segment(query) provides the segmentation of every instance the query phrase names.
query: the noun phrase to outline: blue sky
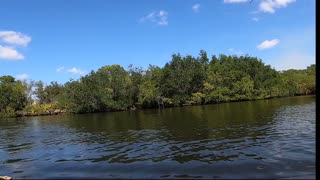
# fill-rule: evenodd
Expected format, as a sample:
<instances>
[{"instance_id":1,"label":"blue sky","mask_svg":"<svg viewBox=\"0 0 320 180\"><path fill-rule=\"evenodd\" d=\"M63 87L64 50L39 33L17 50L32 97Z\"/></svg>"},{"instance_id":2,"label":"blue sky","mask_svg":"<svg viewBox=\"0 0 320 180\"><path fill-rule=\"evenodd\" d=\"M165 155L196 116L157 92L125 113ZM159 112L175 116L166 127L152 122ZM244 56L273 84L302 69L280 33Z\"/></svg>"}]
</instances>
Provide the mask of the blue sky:
<instances>
[{"instance_id":1,"label":"blue sky","mask_svg":"<svg viewBox=\"0 0 320 180\"><path fill-rule=\"evenodd\" d=\"M2 0L0 7L0 75L11 75L19 79L42 80L47 83L51 81L66 82L71 78L76 79L92 70L96 70L105 65L119 64L126 69L130 64L147 68L149 64L162 66L170 60L173 53L197 56L201 49L206 50L209 55L229 54L236 55L246 54L260 58L264 62L277 70L284 70L292 68L303 69L310 65L315 63L315 0L253 0L250 4L250 0L134 0L56 0L52 1L34 0L23 1L19 0Z\"/></svg>"}]
</instances>

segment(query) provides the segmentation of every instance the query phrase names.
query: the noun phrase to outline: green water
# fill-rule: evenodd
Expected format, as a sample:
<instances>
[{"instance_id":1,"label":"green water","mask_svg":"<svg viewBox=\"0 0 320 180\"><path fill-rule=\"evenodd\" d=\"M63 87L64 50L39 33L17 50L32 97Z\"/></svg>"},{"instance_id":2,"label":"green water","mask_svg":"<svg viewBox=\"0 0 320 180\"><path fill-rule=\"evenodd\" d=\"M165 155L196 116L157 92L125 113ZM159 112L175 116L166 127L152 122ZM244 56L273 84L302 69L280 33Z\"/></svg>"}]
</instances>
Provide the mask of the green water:
<instances>
[{"instance_id":1,"label":"green water","mask_svg":"<svg viewBox=\"0 0 320 180\"><path fill-rule=\"evenodd\" d=\"M293 97L247 102L228 103L202 106L192 106L176 108L143 110L120 112L73 115L4 119L0 119L0 175L7 175L17 178L189 178L278 178L315 176L315 97Z\"/></svg>"}]
</instances>

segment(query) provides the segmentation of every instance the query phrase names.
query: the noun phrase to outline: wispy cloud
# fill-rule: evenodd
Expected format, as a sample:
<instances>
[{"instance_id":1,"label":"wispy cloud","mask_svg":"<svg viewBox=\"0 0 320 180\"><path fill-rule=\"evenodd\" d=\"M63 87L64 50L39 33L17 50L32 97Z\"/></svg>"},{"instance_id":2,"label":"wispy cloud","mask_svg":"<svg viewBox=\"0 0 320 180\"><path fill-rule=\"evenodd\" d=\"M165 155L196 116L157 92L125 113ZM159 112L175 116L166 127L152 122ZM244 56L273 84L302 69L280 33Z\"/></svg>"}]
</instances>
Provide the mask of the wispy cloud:
<instances>
[{"instance_id":1,"label":"wispy cloud","mask_svg":"<svg viewBox=\"0 0 320 180\"><path fill-rule=\"evenodd\" d=\"M156 23L157 25L164 26L168 25L168 12L164 11L165 10L161 10L159 11L154 11L149 14L145 16L140 19L141 22L149 21L150 22Z\"/></svg>"},{"instance_id":2,"label":"wispy cloud","mask_svg":"<svg viewBox=\"0 0 320 180\"><path fill-rule=\"evenodd\" d=\"M271 48L277 45L280 41L279 39L272 39L274 40L269 40L271 41L267 40L263 41L262 43L257 46L257 49L262 50Z\"/></svg>"},{"instance_id":3,"label":"wispy cloud","mask_svg":"<svg viewBox=\"0 0 320 180\"><path fill-rule=\"evenodd\" d=\"M192 10L196 13L198 13L200 10L200 4L195 4L192 6Z\"/></svg>"},{"instance_id":4,"label":"wispy cloud","mask_svg":"<svg viewBox=\"0 0 320 180\"><path fill-rule=\"evenodd\" d=\"M67 72L77 75L85 75L86 73L86 71L78 69L74 67L72 68L67 70Z\"/></svg>"},{"instance_id":5,"label":"wispy cloud","mask_svg":"<svg viewBox=\"0 0 320 180\"><path fill-rule=\"evenodd\" d=\"M250 19L254 20L252 21L258 22L259 20L259 18L255 17L254 17Z\"/></svg>"},{"instance_id":6,"label":"wispy cloud","mask_svg":"<svg viewBox=\"0 0 320 180\"><path fill-rule=\"evenodd\" d=\"M240 3L247 2L250 0L224 0L224 3Z\"/></svg>"},{"instance_id":7,"label":"wispy cloud","mask_svg":"<svg viewBox=\"0 0 320 180\"><path fill-rule=\"evenodd\" d=\"M27 46L31 41L31 37L27 35L23 34L19 32L11 31L0 31L0 41L9 44L23 46Z\"/></svg>"},{"instance_id":8,"label":"wispy cloud","mask_svg":"<svg viewBox=\"0 0 320 180\"><path fill-rule=\"evenodd\" d=\"M276 8L282 8L286 7L289 3L292 3L296 1L297 0L262 0L264 1L260 2L259 6L259 10L266 13L274 13Z\"/></svg>"},{"instance_id":9,"label":"wispy cloud","mask_svg":"<svg viewBox=\"0 0 320 180\"><path fill-rule=\"evenodd\" d=\"M24 59L24 56L15 50L14 48L6 46L1 46L0 44L0 59L15 60L20 60Z\"/></svg>"},{"instance_id":10,"label":"wispy cloud","mask_svg":"<svg viewBox=\"0 0 320 180\"><path fill-rule=\"evenodd\" d=\"M87 74L87 71L79 69L75 67L68 69L67 69L63 66L62 66L58 68L57 67L56 72L60 73L64 72L65 73L70 73L76 75L83 75Z\"/></svg>"},{"instance_id":11,"label":"wispy cloud","mask_svg":"<svg viewBox=\"0 0 320 180\"><path fill-rule=\"evenodd\" d=\"M244 54L243 51L239 50L235 50L234 48L229 48L228 51L233 54L238 55L243 55Z\"/></svg>"},{"instance_id":12,"label":"wispy cloud","mask_svg":"<svg viewBox=\"0 0 320 180\"><path fill-rule=\"evenodd\" d=\"M59 72L63 71L65 68L64 66L57 68L56 71Z\"/></svg>"},{"instance_id":13,"label":"wispy cloud","mask_svg":"<svg viewBox=\"0 0 320 180\"><path fill-rule=\"evenodd\" d=\"M25 74L19 74L14 77L18 80L22 80L21 81L29 79L31 77L29 75L24 73Z\"/></svg>"}]
</instances>

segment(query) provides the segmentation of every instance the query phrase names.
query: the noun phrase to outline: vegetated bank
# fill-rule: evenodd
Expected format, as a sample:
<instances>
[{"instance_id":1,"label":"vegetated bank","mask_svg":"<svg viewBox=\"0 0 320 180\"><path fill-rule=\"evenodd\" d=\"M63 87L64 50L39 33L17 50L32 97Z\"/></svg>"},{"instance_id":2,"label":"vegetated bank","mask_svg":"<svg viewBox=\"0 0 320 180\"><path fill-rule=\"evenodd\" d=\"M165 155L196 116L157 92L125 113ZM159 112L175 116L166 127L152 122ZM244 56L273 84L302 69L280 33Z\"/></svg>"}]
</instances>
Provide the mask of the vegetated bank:
<instances>
[{"instance_id":1,"label":"vegetated bank","mask_svg":"<svg viewBox=\"0 0 320 180\"><path fill-rule=\"evenodd\" d=\"M315 94L316 90L316 68L315 64L310 65L307 69L299 70L292 69L284 71L277 71L269 65L265 65L262 61L256 57L244 56L229 56L222 54L218 57L214 55L209 59L206 52L201 50L198 57L194 57L189 55L183 57L179 54L172 55L172 59L161 68L157 66L150 65L146 70L140 67L133 67L131 64L126 70L119 65L109 65L102 67L96 71L92 71L78 80L71 80L62 85L56 82L46 85L41 81L36 82L32 81L19 81L10 76L4 76L0 77L0 117L61 114L65 112L74 113L84 113L114 111L142 108L150 108L180 106L184 105L205 104L262 99L278 97Z\"/></svg>"}]
</instances>

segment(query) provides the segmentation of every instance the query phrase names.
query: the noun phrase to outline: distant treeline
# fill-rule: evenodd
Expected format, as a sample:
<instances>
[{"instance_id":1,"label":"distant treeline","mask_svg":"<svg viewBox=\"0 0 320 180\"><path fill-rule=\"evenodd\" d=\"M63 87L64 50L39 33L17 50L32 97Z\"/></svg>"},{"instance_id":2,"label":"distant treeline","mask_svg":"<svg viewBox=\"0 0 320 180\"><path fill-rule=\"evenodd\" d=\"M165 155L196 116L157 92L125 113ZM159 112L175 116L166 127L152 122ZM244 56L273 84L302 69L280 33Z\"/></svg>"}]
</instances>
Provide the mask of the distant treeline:
<instances>
[{"instance_id":1,"label":"distant treeline","mask_svg":"<svg viewBox=\"0 0 320 180\"><path fill-rule=\"evenodd\" d=\"M62 85L52 81L50 85L44 85L43 81L33 82L19 81L10 76L4 76L0 77L0 116L13 116L25 114L37 115L63 109L68 112L79 113L124 110L137 107L146 108L154 108L160 106L164 107L197 104L205 104L238 101L261 99L276 97L315 94L316 88L316 83L315 79L316 75L315 64L311 65L306 69L302 70L296 70L292 69L280 72L263 63L261 60L255 57L243 56L229 56L221 54L218 58L214 55L209 59L206 52L201 49L199 57L187 56L183 57L179 54L172 55L172 60L162 68L150 65L147 71L140 67L133 67L131 64L126 71L121 65L110 65L102 67L77 80L71 80Z\"/></svg>"}]
</instances>

